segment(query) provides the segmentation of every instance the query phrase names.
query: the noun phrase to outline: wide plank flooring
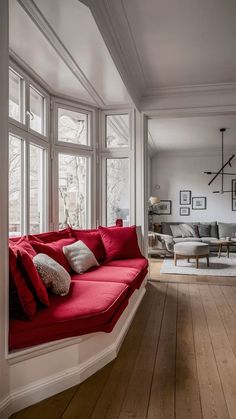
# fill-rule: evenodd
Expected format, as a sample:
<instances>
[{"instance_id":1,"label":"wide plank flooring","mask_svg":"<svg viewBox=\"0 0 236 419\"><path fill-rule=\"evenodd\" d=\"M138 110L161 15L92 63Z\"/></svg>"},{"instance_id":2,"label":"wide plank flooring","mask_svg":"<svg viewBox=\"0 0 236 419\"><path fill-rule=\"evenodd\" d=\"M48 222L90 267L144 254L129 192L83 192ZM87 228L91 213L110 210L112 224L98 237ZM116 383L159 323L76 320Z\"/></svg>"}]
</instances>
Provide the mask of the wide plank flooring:
<instances>
[{"instance_id":1,"label":"wide plank flooring","mask_svg":"<svg viewBox=\"0 0 236 419\"><path fill-rule=\"evenodd\" d=\"M232 285L212 284L207 283L155 282L150 281L147 286L147 291L135 317L117 358L83 383L13 415L14 419L143 419L202 419L236 419L236 287Z\"/></svg>"}]
</instances>

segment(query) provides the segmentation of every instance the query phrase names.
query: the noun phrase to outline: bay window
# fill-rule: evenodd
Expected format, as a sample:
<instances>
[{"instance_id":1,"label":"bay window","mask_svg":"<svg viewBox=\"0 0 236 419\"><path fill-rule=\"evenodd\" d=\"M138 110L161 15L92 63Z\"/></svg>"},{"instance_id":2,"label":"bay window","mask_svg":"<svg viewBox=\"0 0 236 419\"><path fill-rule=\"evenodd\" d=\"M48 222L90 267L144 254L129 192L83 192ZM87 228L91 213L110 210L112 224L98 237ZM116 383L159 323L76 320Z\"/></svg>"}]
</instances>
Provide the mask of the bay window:
<instances>
[{"instance_id":1,"label":"bay window","mask_svg":"<svg viewBox=\"0 0 236 419\"><path fill-rule=\"evenodd\" d=\"M117 218L123 219L123 224L127 226L134 222L134 171L133 158L134 154L133 133L133 114L128 111L123 113L121 112L108 111L103 113L103 138L101 154L102 162L102 200L101 204L102 210L102 222L109 226L114 225Z\"/></svg>"},{"instance_id":2,"label":"bay window","mask_svg":"<svg viewBox=\"0 0 236 419\"><path fill-rule=\"evenodd\" d=\"M48 95L35 86L25 73L11 68L9 70L9 180L9 236L38 233L46 230L48 225L47 215L48 216L47 207L48 203L46 179L47 171L47 159L49 147L48 131L46 125L46 110L48 107ZM25 99L29 96L29 102Z\"/></svg>"}]
</instances>

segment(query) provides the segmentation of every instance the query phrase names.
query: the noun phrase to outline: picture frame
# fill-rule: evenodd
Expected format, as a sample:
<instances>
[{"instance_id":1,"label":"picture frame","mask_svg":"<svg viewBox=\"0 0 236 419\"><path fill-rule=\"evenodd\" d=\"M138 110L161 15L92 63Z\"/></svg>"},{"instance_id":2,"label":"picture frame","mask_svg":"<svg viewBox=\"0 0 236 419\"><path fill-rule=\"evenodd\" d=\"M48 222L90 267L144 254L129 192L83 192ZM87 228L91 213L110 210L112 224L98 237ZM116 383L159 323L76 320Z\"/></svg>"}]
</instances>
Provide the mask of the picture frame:
<instances>
[{"instance_id":1,"label":"picture frame","mask_svg":"<svg viewBox=\"0 0 236 419\"><path fill-rule=\"evenodd\" d=\"M170 200L161 200L159 204L158 203L158 207L157 214L160 215L171 215L172 209L172 201Z\"/></svg>"},{"instance_id":2,"label":"picture frame","mask_svg":"<svg viewBox=\"0 0 236 419\"><path fill-rule=\"evenodd\" d=\"M190 214L190 208L188 207L180 207L180 216L189 216Z\"/></svg>"},{"instance_id":3,"label":"picture frame","mask_svg":"<svg viewBox=\"0 0 236 419\"><path fill-rule=\"evenodd\" d=\"M236 179L232 179L232 200L236 199Z\"/></svg>"},{"instance_id":4,"label":"picture frame","mask_svg":"<svg viewBox=\"0 0 236 419\"><path fill-rule=\"evenodd\" d=\"M181 190L179 194L179 204L182 205L191 205L191 191L189 190Z\"/></svg>"},{"instance_id":5,"label":"picture frame","mask_svg":"<svg viewBox=\"0 0 236 419\"><path fill-rule=\"evenodd\" d=\"M205 197L192 197L192 210L206 210L207 206L207 198Z\"/></svg>"},{"instance_id":6,"label":"picture frame","mask_svg":"<svg viewBox=\"0 0 236 419\"><path fill-rule=\"evenodd\" d=\"M232 211L236 211L236 199L232 199Z\"/></svg>"}]
</instances>

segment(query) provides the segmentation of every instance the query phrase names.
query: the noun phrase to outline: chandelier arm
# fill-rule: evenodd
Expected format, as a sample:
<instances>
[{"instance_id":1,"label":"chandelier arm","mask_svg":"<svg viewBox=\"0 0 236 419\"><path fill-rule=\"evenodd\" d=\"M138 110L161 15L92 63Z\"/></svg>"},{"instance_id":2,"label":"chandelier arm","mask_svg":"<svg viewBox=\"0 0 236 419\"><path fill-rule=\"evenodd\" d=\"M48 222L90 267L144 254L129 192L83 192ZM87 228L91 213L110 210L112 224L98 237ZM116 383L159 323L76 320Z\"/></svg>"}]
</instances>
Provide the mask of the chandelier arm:
<instances>
[{"instance_id":1,"label":"chandelier arm","mask_svg":"<svg viewBox=\"0 0 236 419\"><path fill-rule=\"evenodd\" d=\"M230 165L230 163L235 156L234 153L228 160L220 169L216 174L211 180L208 184L209 187L212 183L217 177L224 169L229 163Z\"/></svg>"}]
</instances>

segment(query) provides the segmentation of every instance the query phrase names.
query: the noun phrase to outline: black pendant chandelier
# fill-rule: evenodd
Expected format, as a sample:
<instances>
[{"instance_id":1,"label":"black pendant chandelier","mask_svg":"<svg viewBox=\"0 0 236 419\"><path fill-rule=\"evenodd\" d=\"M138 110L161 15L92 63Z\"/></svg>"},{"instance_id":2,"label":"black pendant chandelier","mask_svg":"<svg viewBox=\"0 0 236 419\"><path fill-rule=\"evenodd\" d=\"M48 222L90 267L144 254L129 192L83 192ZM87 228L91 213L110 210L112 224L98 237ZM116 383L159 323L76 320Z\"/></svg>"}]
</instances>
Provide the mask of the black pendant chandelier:
<instances>
[{"instance_id":1,"label":"black pendant chandelier","mask_svg":"<svg viewBox=\"0 0 236 419\"><path fill-rule=\"evenodd\" d=\"M235 156L234 153L225 163L224 160L224 133L226 130L226 128L221 128L220 131L222 135L221 146L221 157L222 165L218 172L214 172L208 171L204 172L205 174L210 175L214 175L213 177L208 184L210 186L215 180L219 175L221 178L221 190L217 190L212 192L215 193L222 193L220 194L226 193L230 193L233 191L231 190L224 190L224 177L227 176L232 176L236 175L235 173L226 172L224 171L227 166L232 167L231 163Z\"/></svg>"}]
</instances>

